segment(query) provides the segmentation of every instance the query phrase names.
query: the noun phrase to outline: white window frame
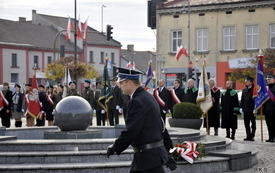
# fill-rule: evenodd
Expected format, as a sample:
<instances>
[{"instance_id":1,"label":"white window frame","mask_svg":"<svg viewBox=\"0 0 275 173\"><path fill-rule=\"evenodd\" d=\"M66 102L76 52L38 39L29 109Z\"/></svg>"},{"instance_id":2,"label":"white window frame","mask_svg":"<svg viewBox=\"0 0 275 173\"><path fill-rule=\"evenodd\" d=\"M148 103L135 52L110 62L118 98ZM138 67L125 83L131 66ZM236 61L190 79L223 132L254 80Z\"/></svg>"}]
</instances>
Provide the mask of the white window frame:
<instances>
[{"instance_id":1,"label":"white window frame","mask_svg":"<svg viewBox=\"0 0 275 173\"><path fill-rule=\"evenodd\" d=\"M172 30L171 33L171 51L172 53L176 53L178 48L178 47L182 46L182 30ZM175 32L175 37L174 35Z\"/></svg>"},{"instance_id":2,"label":"white window frame","mask_svg":"<svg viewBox=\"0 0 275 173\"><path fill-rule=\"evenodd\" d=\"M196 48L197 52L209 51L208 50L208 29L204 28L200 28L196 30Z\"/></svg>"},{"instance_id":3,"label":"white window frame","mask_svg":"<svg viewBox=\"0 0 275 173\"><path fill-rule=\"evenodd\" d=\"M250 26L246 26L246 49L249 50L254 49L258 49L259 41L259 29L258 25L248 25Z\"/></svg>"},{"instance_id":4,"label":"white window frame","mask_svg":"<svg viewBox=\"0 0 275 173\"><path fill-rule=\"evenodd\" d=\"M236 27L224 27L223 30L223 50L226 51L231 50L235 50L236 48Z\"/></svg>"},{"instance_id":5,"label":"white window frame","mask_svg":"<svg viewBox=\"0 0 275 173\"><path fill-rule=\"evenodd\" d=\"M270 24L270 48L275 48L275 24ZM273 41L272 39L273 37Z\"/></svg>"}]
</instances>

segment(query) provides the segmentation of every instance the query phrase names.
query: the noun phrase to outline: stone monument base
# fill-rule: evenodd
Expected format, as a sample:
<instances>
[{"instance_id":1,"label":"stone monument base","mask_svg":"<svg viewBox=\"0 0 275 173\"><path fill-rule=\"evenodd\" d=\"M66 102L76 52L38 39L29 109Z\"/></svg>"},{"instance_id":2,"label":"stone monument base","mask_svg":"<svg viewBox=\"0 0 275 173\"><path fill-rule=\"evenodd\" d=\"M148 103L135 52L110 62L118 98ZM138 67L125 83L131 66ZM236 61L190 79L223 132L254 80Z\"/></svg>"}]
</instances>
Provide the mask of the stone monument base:
<instances>
[{"instance_id":1,"label":"stone monument base","mask_svg":"<svg viewBox=\"0 0 275 173\"><path fill-rule=\"evenodd\" d=\"M87 139L98 138L102 138L102 131L100 130L88 130L82 131L84 130L76 131L67 131L54 130L50 131L45 131L44 134L44 139Z\"/></svg>"}]
</instances>

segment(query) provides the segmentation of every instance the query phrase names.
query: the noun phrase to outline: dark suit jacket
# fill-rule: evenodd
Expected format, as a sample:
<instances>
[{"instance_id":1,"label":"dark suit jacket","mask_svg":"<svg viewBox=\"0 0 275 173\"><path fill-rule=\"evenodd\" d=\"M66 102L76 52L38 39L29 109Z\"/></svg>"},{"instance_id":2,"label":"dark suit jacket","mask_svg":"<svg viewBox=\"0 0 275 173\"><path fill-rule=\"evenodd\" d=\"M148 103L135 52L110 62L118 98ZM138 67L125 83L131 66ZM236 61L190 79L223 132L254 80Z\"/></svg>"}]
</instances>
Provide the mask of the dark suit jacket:
<instances>
[{"instance_id":1,"label":"dark suit jacket","mask_svg":"<svg viewBox=\"0 0 275 173\"><path fill-rule=\"evenodd\" d=\"M159 91L159 97L165 102L165 106L162 106L160 103L159 106L162 113L163 110L167 111L168 110L169 98L169 90L166 88L164 86L161 92ZM158 87L157 90L159 90L159 89Z\"/></svg>"},{"instance_id":2,"label":"dark suit jacket","mask_svg":"<svg viewBox=\"0 0 275 173\"><path fill-rule=\"evenodd\" d=\"M118 105L122 105L122 97L120 88L116 85L112 90L112 93L113 97L114 98L110 99L108 106L109 109L116 109L117 104Z\"/></svg>"},{"instance_id":3,"label":"dark suit jacket","mask_svg":"<svg viewBox=\"0 0 275 173\"><path fill-rule=\"evenodd\" d=\"M184 93L184 91L181 87L177 87L179 88L175 89L175 93L180 101L182 102L183 97ZM172 112L173 108L174 104L175 106L175 102L173 98L172 97L171 92L170 90L169 99L169 108Z\"/></svg>"},{"instance_id":4,"label":"dark suit jacket","mask_svg":"<svg viewBox=\"0 0 275 173\"><path fill-rule=\"evenodd\" d=\"M126 130L122 131L118 139L115 141L114 146L117 154L119 154L126 149L131 145L135 147L150 143L154 143L163 139L163 124L161 120L161 117L158 104L154 98L146 91L140 86L135 92L132 99L130 101L128 107L128 116L126 122ZM155 167L160 166L167 162L168 158L168 153L164 146L145 150L141 152L136 152L131 166L131 171L141 171L150 169Z\"/></svg>"}]
</instances>

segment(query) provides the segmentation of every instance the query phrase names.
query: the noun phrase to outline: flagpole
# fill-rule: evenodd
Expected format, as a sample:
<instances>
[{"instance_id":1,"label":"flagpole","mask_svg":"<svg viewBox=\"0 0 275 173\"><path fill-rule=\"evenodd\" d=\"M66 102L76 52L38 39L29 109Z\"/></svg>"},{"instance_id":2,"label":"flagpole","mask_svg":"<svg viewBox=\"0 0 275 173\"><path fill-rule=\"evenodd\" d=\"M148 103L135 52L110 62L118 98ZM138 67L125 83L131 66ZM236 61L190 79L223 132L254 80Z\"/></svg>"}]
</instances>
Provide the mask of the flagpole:
<instances>
[{"instance_id":1,"label":"flagpole","mask_svg":"<svg viewBox=\"0 0 275 173\"><path fill-rule=\"evenodd\" d=\"M208 117L208 111L206 114L206 126L207 130L206 128L207 135L210 135L210 131Z\"/></svg>"},{"instance_id":2,"label":"flagpole","mask_svg":"<svg viewBox=\"0 0 275 173\"><path fill-rule=\"evenodd\" d=\"M261 126L261 142L263 142L263 110L261 105L260 112L260 120L261 124L260 122Z\"/></svg>"},{"instance_id":3,"label":"flagpole","mask_svg":"<svg viewBox=\"0 0 275 173\"><path fill-rule=\"evenodd\" d=\"M74 8L75 12L75 25L74 38L74 42L75 40L74 45L74 62L76 67L77 64L77 51L76 53L77 49L77 22L76 18L77 8L77 0L75 0L75 10ZM75 76L75 80L77 83L77 72ZM76 87L77 89L77 84Z\"/></svg>"}]
</instances>

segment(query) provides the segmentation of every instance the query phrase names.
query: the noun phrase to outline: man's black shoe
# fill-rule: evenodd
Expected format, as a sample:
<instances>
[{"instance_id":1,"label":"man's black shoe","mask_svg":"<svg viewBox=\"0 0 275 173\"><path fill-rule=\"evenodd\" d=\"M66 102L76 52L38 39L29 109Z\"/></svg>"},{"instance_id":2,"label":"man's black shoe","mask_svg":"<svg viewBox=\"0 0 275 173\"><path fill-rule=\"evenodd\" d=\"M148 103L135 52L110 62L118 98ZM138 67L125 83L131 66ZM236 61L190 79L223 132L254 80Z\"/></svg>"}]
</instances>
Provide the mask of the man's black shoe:
<instances>
[{"instance_id":1,"label":"man's black shoe","mask_svg":"<svg viewBox=\"0 0 275 173\"><path fill-rule=\"evenodd\" d=\"M246 138L242 140L246 141L250 141L252 139L248 138Z\"/></svg>"}]
</instances>

